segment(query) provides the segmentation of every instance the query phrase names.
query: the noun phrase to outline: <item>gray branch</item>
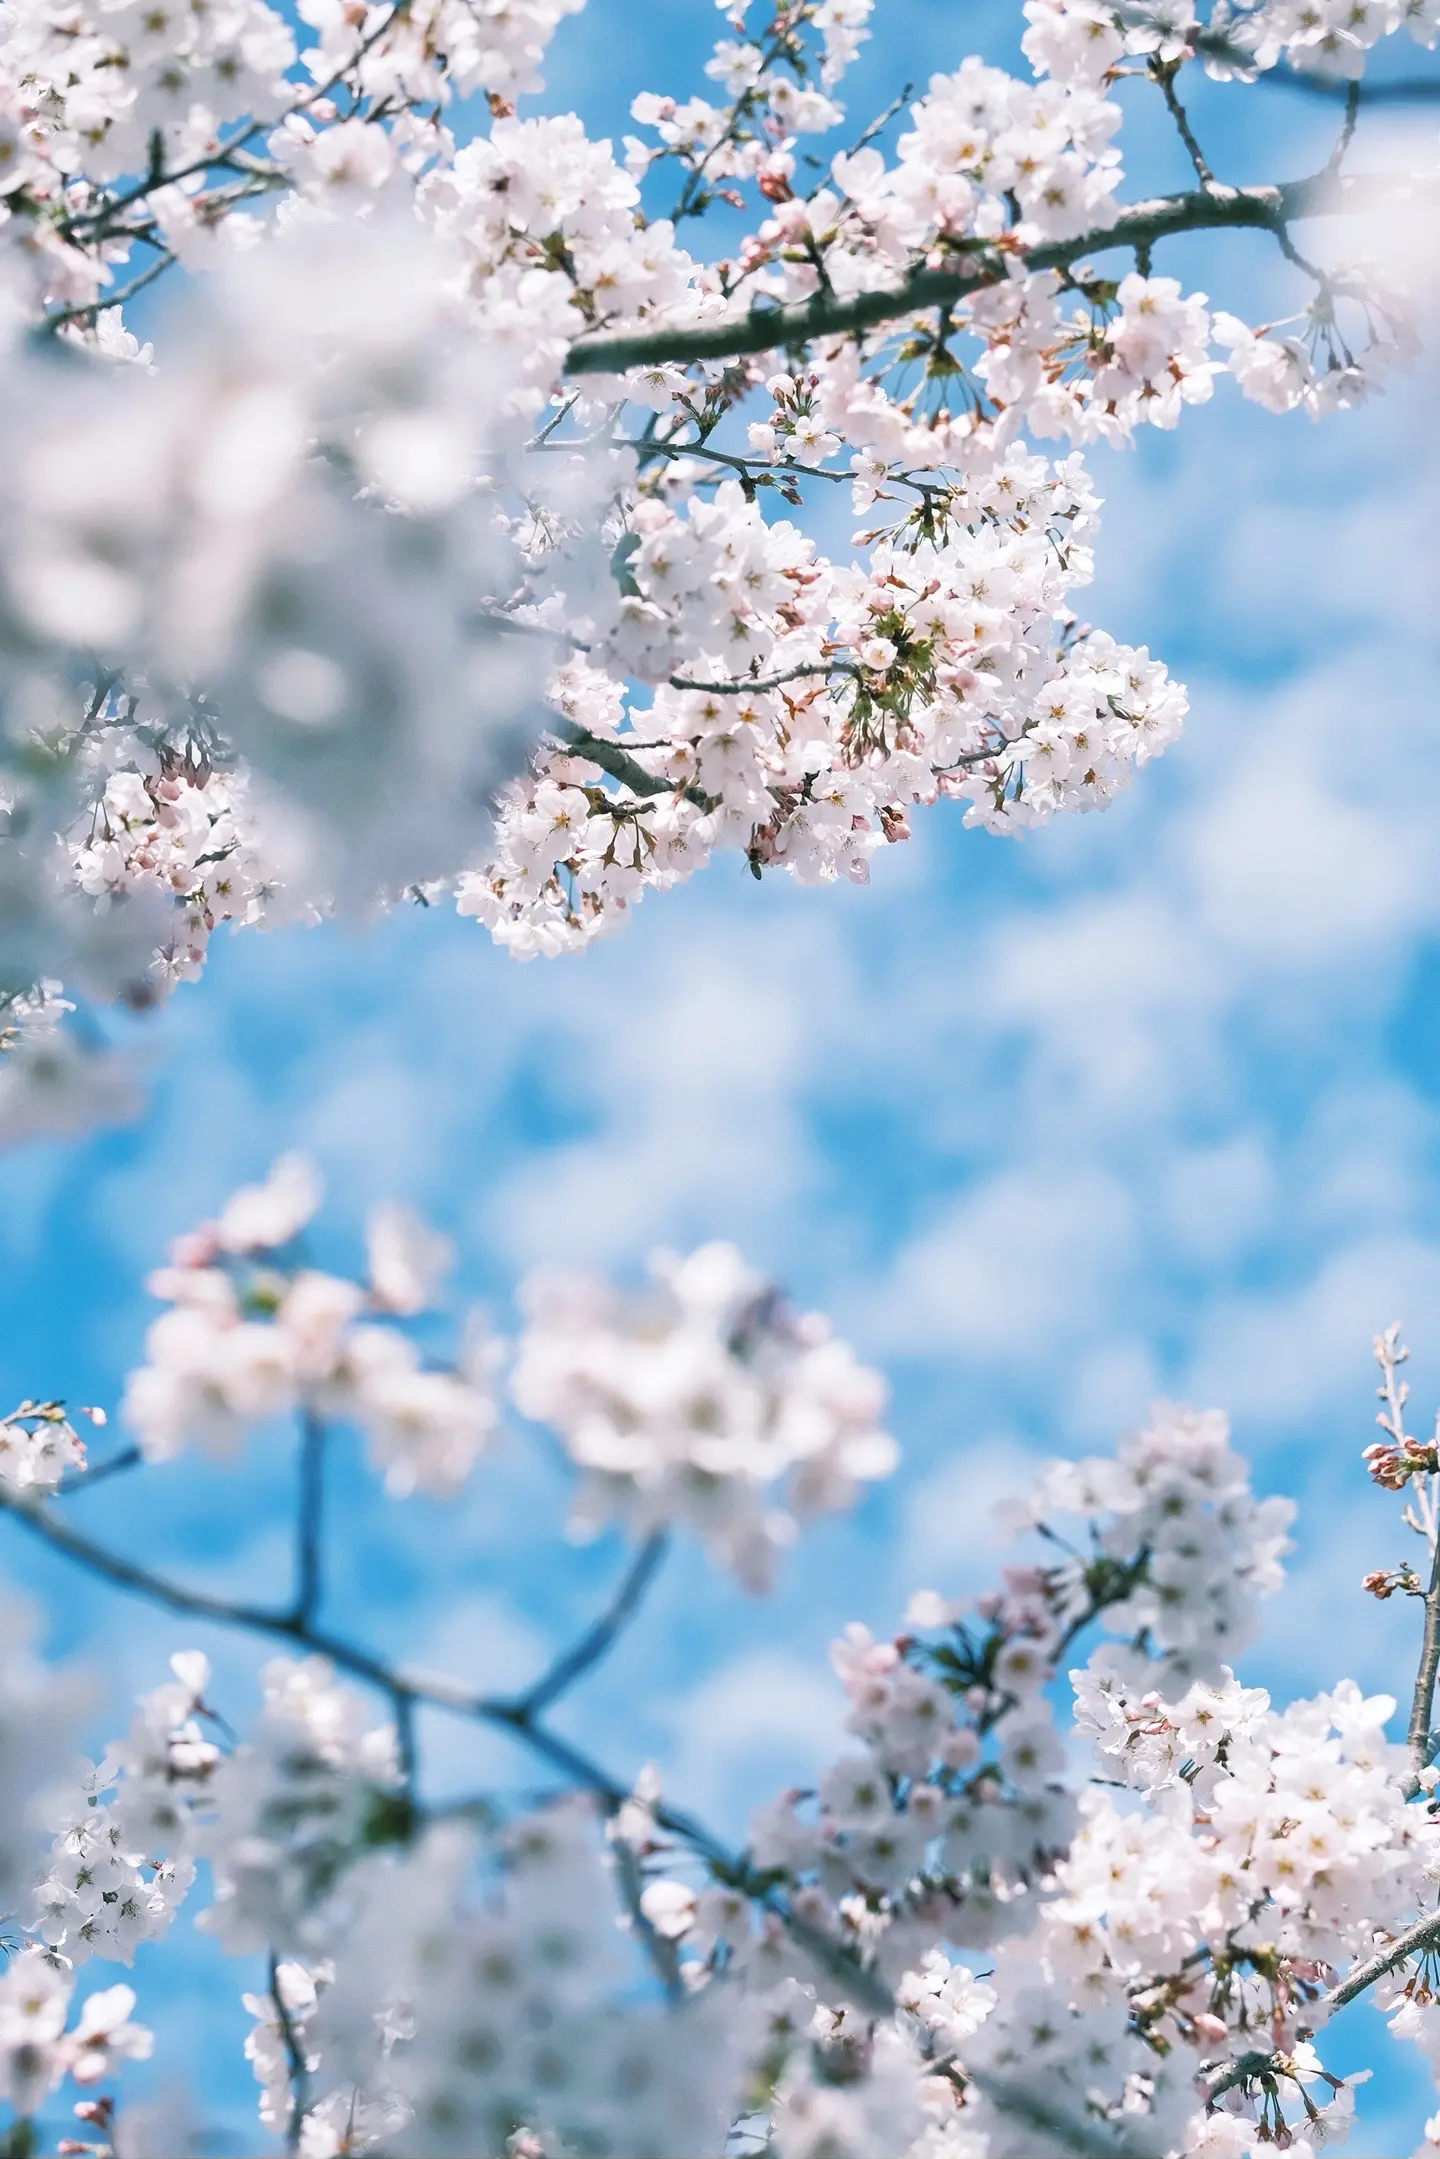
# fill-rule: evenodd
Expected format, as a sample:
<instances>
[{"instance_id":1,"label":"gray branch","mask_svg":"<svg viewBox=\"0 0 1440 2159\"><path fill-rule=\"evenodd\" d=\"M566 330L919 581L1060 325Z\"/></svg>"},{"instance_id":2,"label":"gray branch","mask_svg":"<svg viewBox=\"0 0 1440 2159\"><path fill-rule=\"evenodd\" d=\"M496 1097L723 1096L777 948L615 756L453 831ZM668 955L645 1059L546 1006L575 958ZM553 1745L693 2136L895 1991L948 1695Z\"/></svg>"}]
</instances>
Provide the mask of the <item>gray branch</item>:
<instances>
[{"instance_id":1,"label":"gray branch","mask_svg":"<svg viewBox=\"0 0 1440 2159\"><path fill-rule=\"evenodd\" d=\"M1120 248L1135 250L1187 232L1251 228L1280 234L1289 223L1377 208L1415 183L1398 174L1348 176L1326 172L1296 183L1238 188L1216 185L1122 207L1112 224L1025 251L976 245L949 268L917 267L895 286L842 298L823 291L804 301L752 309L746 316L719 323L583 337L571 347L564 367L569 375L614 374L640 365L730 358L808 344L816 338L862 332L931 307L947 305L1004 280L1009 262L1019 258L1029 270L1066 269L1087 257Z\"/></svg>"},{"instance_id":2,"label":"gray branch","mask_svg":"<svg viewBox=\"0 0 1440 2159\"><path fill-rule=\"evenodd\" d=\"M1414 1923L1385 1948L1353 1967L1345 1979L1328 1990L1309 2010L1310 2029L1317 2028L1329 2014L1349 2004L1412 1955L1440 1945L1440 1912L1431 1912ZM1262 2077L1286 2074L1287 2055L1249 2050L1208 2081L1205 2094L1207 2106L1235 2087Z\"/></svg>"},{"instance_id":3,"label":"gray branch","mask_svg":"<svg viewBox=\"0 0 1440 2159\"><path fill-rule=\"evenodd\" d=\"M413 1715L418 1704L500 1728L578 1787L591 1792L612 1815L630 1798L629 1788L572 1743L547 1728L527 1697L490 1696L440 1676L395 1666L290 1610L277 1611L230 1601L187 1587L123 1557L47 1513L43 1508L0 1493L0 1509L49 1546L117 1587L177 1613L274 1637L328 1658L333 1665L384 1693L394 1708L408 1784L413 1776ZM842 1992L872 2015L889 2015L895 2006L889 1989L845 1948L791 1911L788 1901L772 1881L754 1874L745 1857L732 1851L690 1813L660 1803L650 1810L658 1826L704 1858L720 1877L777 1914L796 1941ZM592 1664L614 1637L614 1606L610 1607L611 1635L596 1648L591 1634L578 1645ZM627 1610L639 1604L639 1592L632 1585ZM537 1685L547 1687L561 1668L556 1666Z\"/></svg>"},{"instance_id":4,"label":"gray branch","mask_svg":"<svg viewBox=\"0 0 1440 2159\"><path fill-rule=\"evenodd\" d=\"M1161 2147L1152 2134L1147 2136L1140 2124L1121 2128L1105 2121L1078 2113L1041 2089L1038 2081L1033 2085L1022 2084L978 2070L966 2070L968 2078L996 2108L1044 2136L1076 2159L1161 2159Z\"/></svg>"},{"instance_id":5,"label":"gray branch","mask_svg":"<svg viewBox=\"0 0 1440 2159\"><path fill-rule=\"evenodd\" d=\"M533 1716L542 1713L606 1656L623 1630L634 1617L663 1561L668 1540L665 1530L655 1530L640 1547L609 1606L569 1650L561 1655L549 1669L517 1698L515 1706Z\"/></svg>"}]
</instances>

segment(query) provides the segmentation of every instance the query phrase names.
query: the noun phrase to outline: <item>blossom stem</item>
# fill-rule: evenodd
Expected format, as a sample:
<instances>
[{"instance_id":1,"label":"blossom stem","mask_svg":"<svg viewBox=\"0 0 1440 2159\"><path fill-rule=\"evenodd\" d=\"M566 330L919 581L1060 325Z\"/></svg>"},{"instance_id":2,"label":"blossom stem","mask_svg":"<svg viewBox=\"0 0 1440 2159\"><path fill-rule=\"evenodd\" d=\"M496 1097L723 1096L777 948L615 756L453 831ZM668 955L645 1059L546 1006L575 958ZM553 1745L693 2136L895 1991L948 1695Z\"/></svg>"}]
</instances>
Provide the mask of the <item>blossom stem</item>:
<instances>
[{"instance_id":1,"label":"blossom stem","mask_svg":"<svg viewBox=\"0 0 1440 2159\"><path fill-rule=\"evenodd\" d=\"M290 2114L286 2130L286 2150L289 2155L300 2151L305 2119L308 2108L308 2064L280 1984L277 1958L273 1949L269 1956L269 1989L285 2049L291 2100Z\"/></svg>"},{"instance_id":2,"label":"blossom stem","mask_svg":"<svg viewBox=\"0 0 1440 2159\"><path fill-rule=\"evenodd\" d=\"M1202 187L1208 190L1215 187L1215 176L1197 140L1184 107L1174 87L1174 79L1179 62L1152 61L1151 70L1152 78L1160 87L1166 104Z\"/></svg>"}]
</instances>

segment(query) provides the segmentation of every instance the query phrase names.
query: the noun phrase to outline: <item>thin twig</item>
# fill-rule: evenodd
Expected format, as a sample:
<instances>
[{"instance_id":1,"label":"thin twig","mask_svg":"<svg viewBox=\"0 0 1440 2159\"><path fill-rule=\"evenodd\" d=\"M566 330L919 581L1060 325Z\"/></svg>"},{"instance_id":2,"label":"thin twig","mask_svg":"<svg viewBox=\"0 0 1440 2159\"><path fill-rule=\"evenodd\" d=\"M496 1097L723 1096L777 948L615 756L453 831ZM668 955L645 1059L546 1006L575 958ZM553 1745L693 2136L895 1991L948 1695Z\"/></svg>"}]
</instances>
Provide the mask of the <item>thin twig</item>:
<instances>
[{"instance_id":1,"label":"thin twig","mask_svg":"<svg viewBox=\"0 0 1440 2159\"><path fill-rule=\"evenodd\" d=\"M1421 1656L1415 1684L1407 1735L1413 1775L1406 1787L1406 1798L1414 1797L1419 1789L1419 1777L1428 1764L1436 1685L1440 1670L1440 1538L1436 1538L1433 1550L1429 1583L1424 1600L1425 1612Z\"/></svg>"},{"instance_id":2,"label":"thin twig","mask_svg":"<svg viewBox=\"0 0 1440 2159\"><path fill-rule=\"evenodd\" d=\"M912 82L907 82L884 110L869 122L845 154L852 158L880 135L892 119L898 114L912 94L914 86Z\"/></svg>"},{"instance_id":3,"label":"thin twig","mask_svg":"<svg viewBox=\"0 0 1440 2159\"><path fill-rule=\"evenodd\" d=\"M1342 101L1366 107L1412 103L1428 103L1440 100L1440 78L1433 77L1361 84L1332 76L1324 76L1290 68L1276 68L1262 73L1256 80L1278 87L1292 89L1330 101Z\"/></svg>"},{"instance_id":4,"label":"thin twig","mask_svg":"<svg viewBox=\"0 0 1440 2159\"><path fill-rule=\"evenodd\" d=\"M802 663L769 677L735 678L718 681L703 681L677 676L668 677L670 686L681 690L728 696L769 692L798 680L840 674L858 678L860 670L851 662L832 659L818 662Z\"/></svg>"},{"instance_id":5,"label":"thin twig","mask_svg":"<svg viewBox=\"0 0 1440 2159\"><path fill-rule=\"evenodd\" d=\"M124 286L86 303L68 307L44 318L37 326L38 334L53 334L70 323L93 323L98 315L113 308L121 308L175 264L178 258L168 250L164 250L156 260Z\"/></svg>"},{"instance_id":6,"label":"thin twig","mask_svg":"<svg viewBox=\"0 0 1440 2159\"><path fill-rule=\"evenodd\" d=\"M663 1560L668 1542L666 1531L657 1528L641 1546L609 1605L569 1650L561 1655L549 1669L516 1699L516 1707L534 1716L545 1710L606 1656L639 1608Z\"/></svg>"},{"instance_id":7,"label":"thin twig","mask_svg":"<svg viewBox=\"0 0 1440 2159\"><path fill-rule=\"evenodd\" d=\"M302 1412L302 1430L299 1457L299 1503L296 1520L296 1591L294 1613L297 1624L306 1625L317 1610L323 1587L322 1542L325 1452L327 1437L325 1423L308 1405Z\"/></svg>"},{"instance_id":8,"label":"thin twig","mask_svg":"<svg viewBox=\"0 0 1440 2159\"><path fill-rule=\"evenodd\" d=\"M144 1458L139 1446L132 1446L103 1462L88 1466L61 1479L52 1496L65 1497L82 1490L86 1490L114 1475L122 1473L140 1465Z\"/></svg>"},{"instance_id":9,"label":"thin twig","mask_svg":"<svg viewBox=\"0 0 1440 2159\"><path fill-rule=\"evenodd\" d=\"M1174 87L1174 78L1179 62L1151 61L1150 76L1161 89L1166 104L1202 186L1208 190L1215 186L1214 174L1196 138L1185 110Z\"/></svg>"},{"instance_id":10,"label":"thin twig","mask_svg":"<svg viewBox=\"0 0 1440 2159\"><path fill-rule=\"evenodd\" d=\"M1338 172L1351 145L1358 121L1361 98L1361 84L1356 80L1349 85L1341 131L1327 164L1327 171Z\"/></svg>"}]
</instances>

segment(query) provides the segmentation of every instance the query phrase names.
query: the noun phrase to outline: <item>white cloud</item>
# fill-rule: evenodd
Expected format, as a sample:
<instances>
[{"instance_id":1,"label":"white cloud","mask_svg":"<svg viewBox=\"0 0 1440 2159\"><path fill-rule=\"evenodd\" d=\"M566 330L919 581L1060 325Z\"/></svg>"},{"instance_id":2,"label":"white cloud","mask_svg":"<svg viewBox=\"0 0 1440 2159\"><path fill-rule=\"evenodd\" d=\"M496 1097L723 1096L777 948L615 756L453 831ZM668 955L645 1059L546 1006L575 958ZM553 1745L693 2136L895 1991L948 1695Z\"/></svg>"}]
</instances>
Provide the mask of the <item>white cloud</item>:
<instances>
[{"instance_id":1,"label":"white cloud","mask_svg":"<svg viewBox=\"0 0 1440 2159\"><path fill-rule=\"evenodd\" d=\"M750 1808L790 1785L812 1785L822 1767L848 1743L843 1728L847 1702L838 1682L825 1668L778 1649L762 1649L727 1664L674 1704L669 1717L677 1742L665 1772L665 1789L708 1821L725 1824L730 1834L742 1833Z\"/></svg>"},{"instance_id":2,"label":"white cloud","mask_svg":"<svg viewBox=\"0 0 1440 2159\"><path fill-rule=\"evenodd\" d=\"M1134 1203L1122 1180L1101 1169L1060 1161L1006 1169L959 1197L926 1229L903 1247L877 1290L870 1317L868 1339L894 1351L924 1355L959 1349L974 1357L1031 1359L1051 1355L1091 1333L1107 1306L1109 1284L1131 1256L1134 1242Z\"/></svg>"},{"instance_id":3,"label":"white cloud","mask_svg":"<svg viewBox=\"0 0 1440 2159\"><path fill-rule=\"evenodd\" d=\"M994 1584L1005 1541L996 1528L995 1511L1000 1501L1023 1496L1042 1460L1025 1442L996 1431L947 1460L907 1495L901 1538L893 1565L900 1584L900 1605L917 1589L932 1589L947 1597L975 1594Z\"/></svg>"},{"instance_id":4,"label":"white cloud","mask_svg":"<svg viewBox=\"0 0 1440 2159\"><path fill-rule=\"evenodd\" d=\"M1251 964L1260 961L1292 967L1333 967L1424 920L1434 910L1434 880L1416 831L1396 815L1362 807L1325 783L1312 747L1307 756L1292 727L1283 726L1244 760L1217 794L1201 803L1187 821L1186 850L1200 912L1207 926ZM1313 718L1314 690L1304 693Z\"/></svg>"},{"instance_id":5,"label":"white cloud","mask_svg":"<svg viewBox=\"0 0 1440 2159\"><path fill-rule=\"evenodd\" d=\"M1417 1332L1440 1307L1440 1248L1411 1236L1365 1238L1328 1254L1302 1286L1277 1292L1232 1292L1216 1299L1202 1316L1192 1368L1191 1394L1226 1406L1237 1419L1298 1430L1316 1412L1362 1395L1371 1336L1395 1319L1409 1320Z\"/></svg>"},{"instance_id":6,"label":"white cloud","mask_svg":"<svg viewBox=\"0 0 1440 2159\"><path fill-rule=\"evenodd\" d=\"M832 927L770 917L761 930L694 920L650 938L644 963L623 968L621 996L579 996L564 1016L556 1052L579 1081L594 1134L530 1156L484 1208L492 1232L519 1265L562 1254L599 1264L629 1257L657 1242L739 1230L787 1217L814 1178L817 1163L799 1103L804 1084L834 1033L848 993L840 947Z\"/></svg>"}]
</instances>

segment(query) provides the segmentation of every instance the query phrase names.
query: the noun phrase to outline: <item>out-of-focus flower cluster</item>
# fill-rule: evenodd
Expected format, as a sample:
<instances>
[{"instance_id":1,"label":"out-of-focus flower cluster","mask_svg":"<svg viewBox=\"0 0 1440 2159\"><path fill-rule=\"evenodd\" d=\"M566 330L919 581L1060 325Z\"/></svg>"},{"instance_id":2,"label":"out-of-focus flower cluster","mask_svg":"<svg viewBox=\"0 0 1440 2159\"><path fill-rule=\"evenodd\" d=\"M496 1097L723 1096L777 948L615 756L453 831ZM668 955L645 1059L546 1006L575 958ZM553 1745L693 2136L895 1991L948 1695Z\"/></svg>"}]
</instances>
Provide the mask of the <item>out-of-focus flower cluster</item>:
<instances>
[{"instance_id":1,"label":"out-of-focus flower cluster","mask_svg":"<svg viewBox=\"0 0 1440 2159\"><path fill-rule=\"evenodd\" d=\"M710 1245L683 1259L663 1253L653 1260L651 1293L627 1298L598 1279L546 1273L532 1277L524 1293L526 1318L511 1384L520 1411L555 1428L583 1477L574 1507L574 1523L588 1535L617 1519L635 1536L674 1522L695 1528L718 1560L755 1588L767 1586L777 1557L807 1518L852 1505L863 1483L890 1475L899 1455L882 1423L886 1390L879 1374L862 1366L821 1315L795 1316L730 1245Z\"/></svg>"},{"instance_id":2,"label":"out-of-focus flower cluster","mask_svg":"<svg viewBox=\"0 0 1440 2159\"><path fill-rule=\"evenodd\" d=\"M365 1433L372 1462L397 1496L420 1489L445 1495L459 1489L491 1436L497 1415L485 1342L472 1338L459 1367L428 1366L411 1336L393 1322L425 1311L450 1261L450 1246L405 1209L384 1207L373 1212L368 1231L368 1282L363 1284L283 1259L320 1205L324 1186L308 1159L293 1154L279 1161L265 1184L236 1193L218 1220L179 1240L169 1266L151 1277L150 1289L170 1306L147 1334L147 1362L130 1377L122 1412L149 1460L164 1460L193 1445L219 1458L235 1454L251 1427L293 1413L354 1423Z\"/></svg>"},{"instance_id":3,"label":"out-of-focus flower cluster","mask_svg":"<svg viewBox=\"0 0 1440 2159\"><path fill-rule=\"evenodd\" d=\"M797 1317L732 1246L711 1245L684 1259L658 1254L651 1293L632 1298L593 1278L539 1272L521 1290L526 1322L515 1345L509 1392L524 1416L552 1425L581 1475L571 1526L590 1537L614 1520L636 1538L672 1524L696 1530L719 1561L760 1589L802 1522L854 1504L864 1484L891 1474L899 1453L882 1424L886 1387L818 1313ZM403 1324L430 1309L453 1256L450 1244L404 1207L377 1207L367 1225L367 1281L360 1283L306 1265L297 1244L320 1204L323 1185L308 1157L287 1155L262 1184L235 1193L218 1219L183 1237L148 1286L168 1307L146 1335L147 1362L131 1374L121 1412L149 1461L165 1460L190 1447L231 1459L253 1427L285 1415L357 1425L390 1493L455 1494L495 1434L500 1412L495 1379L506 1348L472 1318L457 1365L428 1363ZM67 1462L83 1466L84 1455L58 1407L27 1405L10 1424L39 1430L5 1480L54 1485Z\"/></svg>"}]
</instances>

